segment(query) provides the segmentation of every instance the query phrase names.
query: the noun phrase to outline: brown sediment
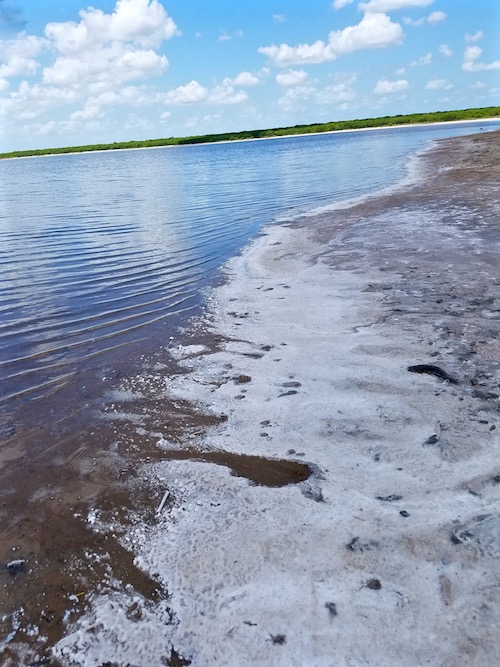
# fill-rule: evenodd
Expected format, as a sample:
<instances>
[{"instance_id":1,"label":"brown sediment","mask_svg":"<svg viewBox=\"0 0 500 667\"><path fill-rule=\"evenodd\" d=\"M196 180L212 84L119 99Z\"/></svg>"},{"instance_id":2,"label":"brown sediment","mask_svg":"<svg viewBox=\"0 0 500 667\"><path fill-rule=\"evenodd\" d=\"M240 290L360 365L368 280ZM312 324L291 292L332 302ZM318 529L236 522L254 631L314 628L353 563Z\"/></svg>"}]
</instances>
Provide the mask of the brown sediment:
<instances>
[{"instance_id":1,"label":"brown sediment","mask_svg":"<svg viewBox=\"0 0 500 667\"><path fill-rule=\"evenodd\" d=\"M43 659L48 666L58 664L50 655L50 648L64 635L64 621L74 621L88 606L93 594L100 590L111 590L129 585L146 599L155 601L168 597L168 591L134 565L133 555L119 543L123 529L138 513L145 524L153 522L162 491L153 484L149 487L141 480L138 489L137 472L144 463L166 460L195 460L224 466L254 484L278 487L305 481L313 472L306 463L223 452L197 451L192 448L193 438L202 438L208 428L223 423L227 416L207 414L183 400L174 401L164 395L164 380L186 372L165 354L160 363L157 356L153 365L162 370L149 371L149 377L140 390L122 400L113 393L102 399L88 424L88 413L83 410L52 423L39 415L41 425L7 441L0 471L0 607L4 618L0 620L0 642L15 630L13 638L0 652L0 664L10 667L18 664L20 651L32 661ZM91 508L98 508L99 518L111 526L109 533L96 531L88 519ZM197 341L214 349L223 339L200 332ZM157 446L159 432L177 449L167 450ZM25 561L19 568L6 568L13 559Z\"/></svg>"},{"instance_id":2,"label":"brown sediment","mask_svg":"<svg viewBox=\"0 0 500 667\"><path fill-rule=\"evenodd\" d=\"M280 487L299 483L308 479L313 472L307 464L285 459L276 459L233 453L225 451L198 451L187 449L181 450L164 450L161 457L165 460L191 460L212 463L230 468L236 476L245 478L257 485L271 487Z\"/></svg>"}]
</instances>

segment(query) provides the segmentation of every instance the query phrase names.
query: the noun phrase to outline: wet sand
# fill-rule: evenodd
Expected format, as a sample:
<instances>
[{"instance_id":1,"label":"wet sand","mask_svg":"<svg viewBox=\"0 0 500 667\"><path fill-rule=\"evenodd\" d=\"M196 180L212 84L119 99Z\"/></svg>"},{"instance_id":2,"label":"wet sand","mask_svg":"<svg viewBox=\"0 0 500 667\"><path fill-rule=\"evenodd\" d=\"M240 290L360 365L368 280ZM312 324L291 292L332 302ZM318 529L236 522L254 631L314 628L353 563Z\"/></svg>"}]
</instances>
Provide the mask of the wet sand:
<instances>
[{"instance_id":1,"label":"wet sand","mask_svg":"<svg viewBox=\"0 0 500 667\"><path fill-rule=\"evenodd\" d=\"M143 374L121 380L103 402L94 424L83 426L74 458L41 455L29 466L14 457L0 471L6 481L17 463L26 478L24 496L11 503L4 485L0 563L27 561L1 570L2 638L12 639L0 652L1 665L17 665L21 653L29 663L73 665L117 664L268 665L497 665L500 661L499 621L500 581L500 477L498 428L500 292L499 288L500 132L440 141L417 160L421 179L412 186L345 208L270 229L227 268L227 282L213 291L205 317L186 332L185 345L150 359ZM454 384L428 373L416 374L406 370L416 364L436 366L458 381Z\"/></svg>"}]
</instances>

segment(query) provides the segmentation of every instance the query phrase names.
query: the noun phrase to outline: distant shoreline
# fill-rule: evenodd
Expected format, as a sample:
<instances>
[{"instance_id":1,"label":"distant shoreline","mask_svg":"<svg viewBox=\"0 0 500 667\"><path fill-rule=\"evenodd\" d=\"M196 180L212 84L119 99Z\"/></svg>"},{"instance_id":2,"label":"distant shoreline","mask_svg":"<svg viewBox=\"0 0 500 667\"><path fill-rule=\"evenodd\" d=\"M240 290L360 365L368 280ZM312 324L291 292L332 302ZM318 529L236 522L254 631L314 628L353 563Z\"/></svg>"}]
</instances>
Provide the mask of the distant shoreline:
<instances>
[{"instance_id":1,"label":"distant shoreline","mask_svg":"<svg viewBox=\"0 0 500 667\"><path fill-rule=\"evenodd\" d=\"M172 139L172 143L152 145L129 146L118 144L114 147L99 148L97 143L95 148L91 148L84 150L70 150L70 148L42 149L36 149L28 155L17 155L8 153L0 154L0 160L5 160L46 157L71 154L78 155L89 153L105 153L121 151L129 151L215 144L241 143L246 142L330 134L336 134L385 130L397 128L483 123L500 122L500 115L481 118L469 118L449 120L443 120L386 124L353 128L345 128L304 132L293 132L268 136L256 136L222 139L217 138L197 141L197 137L176 140ZM37 153L38 150L52 150L55 152ZM223 133L219 135L206 135L207 137L228 136ZM379 119L366 119L366 123ZM293 129L294 128L278 128L278 130ZM138 142L147 144L149 140ZM233 134L246 134L242 132ZM312 126L305 125L304 128ZM329 125L325 123L320 125Z\"/></svg>"}]
</instances>

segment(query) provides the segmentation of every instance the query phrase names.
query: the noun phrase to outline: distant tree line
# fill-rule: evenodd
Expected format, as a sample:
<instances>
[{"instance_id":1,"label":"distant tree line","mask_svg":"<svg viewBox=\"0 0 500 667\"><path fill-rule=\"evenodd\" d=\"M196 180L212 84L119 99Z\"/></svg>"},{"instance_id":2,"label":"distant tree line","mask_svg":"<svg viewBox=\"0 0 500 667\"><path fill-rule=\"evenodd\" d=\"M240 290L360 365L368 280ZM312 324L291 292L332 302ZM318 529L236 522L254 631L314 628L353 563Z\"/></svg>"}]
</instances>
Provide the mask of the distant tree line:
<instances>
[{"instance_id":1,"label":"distant tree line","mask_svg":"<svg viewBox=\"0 0 500 667\"><path fill-rule=\"evenodd\" d=\"M177 138L173 137L137 141L117 142L109 144L99 144L17 151L0 154L0 159L83 152L169 146L268 138L304 134L311 134L344 130L351 130L413 124L459 121L500 117L500 107L485 107L461 110L432 112L361 119L302 125L216 134L198 135Z\"/></svg>"}]
</instances>

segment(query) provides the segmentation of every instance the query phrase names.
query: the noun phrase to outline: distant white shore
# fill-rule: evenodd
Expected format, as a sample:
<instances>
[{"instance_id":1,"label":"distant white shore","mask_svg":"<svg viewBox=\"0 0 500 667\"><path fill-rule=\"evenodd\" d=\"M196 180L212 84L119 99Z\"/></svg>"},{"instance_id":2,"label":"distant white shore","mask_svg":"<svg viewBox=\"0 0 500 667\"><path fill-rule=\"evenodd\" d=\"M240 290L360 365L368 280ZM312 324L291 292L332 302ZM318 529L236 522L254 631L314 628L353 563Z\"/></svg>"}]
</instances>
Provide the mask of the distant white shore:
<instances>
[{"instance_id":1,"label":"distant white shore","mask_svg":"<svg viewBox=\"0 0 500 667\"><path fill-rule=\"evenodd\" d=\"M13 160L79 155L102 153L113 153L129 151L152 150L170 148L183 148L195 146L241 143L295 138L316 136L321 135L366 132L404 128L422 127L443 126L447 125L488 123L495 122L500 123L500 117L495 117L491 118L459 120L453 121L443 121L427 123L413 123L383 126L335 130L328 131L294 134L289 134L267 137L256 137L240 139L202 142L184 144L136 147L96 150L82 151L73 151L65 153L49 153L41 155L16 156L4 158L1 160Z\"/></svg>"}]
</instances>

